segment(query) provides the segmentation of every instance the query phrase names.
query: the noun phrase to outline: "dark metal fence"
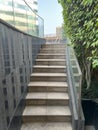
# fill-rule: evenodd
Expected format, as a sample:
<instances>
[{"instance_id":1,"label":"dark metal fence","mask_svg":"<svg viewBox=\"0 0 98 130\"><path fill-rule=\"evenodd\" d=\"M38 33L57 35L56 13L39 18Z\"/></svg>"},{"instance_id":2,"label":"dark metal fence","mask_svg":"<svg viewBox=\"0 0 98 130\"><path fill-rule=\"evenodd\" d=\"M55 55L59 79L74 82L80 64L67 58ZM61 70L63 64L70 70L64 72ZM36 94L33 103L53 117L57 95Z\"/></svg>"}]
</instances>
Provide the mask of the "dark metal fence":
<instances>
[{"instance_id":1,"label":"dark metal fence","mask_svg":"<svg viewBox=\"0 0 98 130\"><path fill-rule=\"evenodd\" d=\"M7 130L9 127L9 130L11 130L11 126L12 128L12 130L16 130L14 126L13 127L14 123L15 120L16 124L19 124L19 120L17 120L21 115L23 107L21 107L21 105L24 106L23 100L23 98L25 95L27 88L27 86L30 80L30 75L32 72L32 68L35 62L35 60L40 49L43 43L44 45L45 41L44 39L32 36L20 31L4 22L5 21L0 20L0 104L0 130Z\"/></svg>"}]
</instances>

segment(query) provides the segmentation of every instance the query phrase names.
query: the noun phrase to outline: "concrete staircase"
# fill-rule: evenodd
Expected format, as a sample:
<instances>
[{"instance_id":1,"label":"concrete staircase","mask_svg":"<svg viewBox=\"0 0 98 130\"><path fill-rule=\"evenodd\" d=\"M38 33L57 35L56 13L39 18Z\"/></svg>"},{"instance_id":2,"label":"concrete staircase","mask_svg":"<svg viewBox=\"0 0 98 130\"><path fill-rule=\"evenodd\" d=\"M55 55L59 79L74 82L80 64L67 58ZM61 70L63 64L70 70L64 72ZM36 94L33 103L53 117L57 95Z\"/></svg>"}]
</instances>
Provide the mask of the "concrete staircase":
<instances>
[{"instance_id":1,"label":"concrete staircase","mask_svg":"<svg viewBox=\"0 0 98 130\"><path fill-rule=\"evenodd\" d=\"M67 85L67 81L66 67L65 52L65 45L63 44L45 44L47 45L43 45L43 47L41 49L37 59L36 60L36 64L33 69L33 73L32 73L30 78L30 82L28 85L28 93L25 100L26 104L22 117L23 123L21 130L72 130L71 119L72 121L71 112L69 106L68 83Z\"/></svg>"}]
</instances>

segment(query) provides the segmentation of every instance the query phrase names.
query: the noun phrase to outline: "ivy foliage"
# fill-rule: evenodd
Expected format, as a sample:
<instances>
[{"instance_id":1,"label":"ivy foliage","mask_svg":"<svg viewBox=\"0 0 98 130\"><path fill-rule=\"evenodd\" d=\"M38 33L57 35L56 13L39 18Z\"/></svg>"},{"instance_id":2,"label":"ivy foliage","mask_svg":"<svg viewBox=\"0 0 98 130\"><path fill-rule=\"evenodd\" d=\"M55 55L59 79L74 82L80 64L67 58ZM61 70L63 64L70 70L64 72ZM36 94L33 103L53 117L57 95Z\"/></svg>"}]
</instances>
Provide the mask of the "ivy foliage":
<instances>
[{"instance_id":1,"label":"ivy foliage","mask_svg":"<svg viewBox=\"0 0 98 130\"><path fill-rule=\"evenodd\" d=\"M65 32L70 38L71 39L73 44L76 51L77 56L81 59L80 61L81 63L81 67L84 63L84 61L87 65L88 63L90 64L91 62L91 67L93 68L97 68L98 66L98 0L58 0L58 2L62 4L63 10L64 26Z\"/></svg>"},{"instance_id":2,"label":"ivy foliage","mask_svg":"<svg viewBox=\"0 0 98 130\"><path fill-rule=\"evenodd\" d=\"M94 70L98 70L98 0L58 0L58 2L62 5L63 11L64 27L65 36L66 34L70 38L73 45L79 62L82 72L82 82L85 92L84 96L87 92L91 95L91 91L89 91L93 88L92 72Z\"/></svg>"}]
</instances>

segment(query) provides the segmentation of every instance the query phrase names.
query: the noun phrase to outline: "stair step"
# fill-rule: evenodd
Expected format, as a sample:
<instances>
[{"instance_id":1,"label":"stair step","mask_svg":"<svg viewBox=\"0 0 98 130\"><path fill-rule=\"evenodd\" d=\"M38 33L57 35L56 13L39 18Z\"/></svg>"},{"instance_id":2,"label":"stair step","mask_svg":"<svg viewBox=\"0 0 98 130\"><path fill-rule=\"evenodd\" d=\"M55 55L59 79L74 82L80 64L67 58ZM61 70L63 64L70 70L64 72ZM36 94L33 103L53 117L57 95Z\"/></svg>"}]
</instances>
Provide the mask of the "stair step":
<instances>
[{"instance_id":1,"label":"stair step","mask_svg":"<svg viewBox=\"0 0 98 130\"><path fill-rule=\"evenodd\" d=\"M26 104L25 103L25 108L23 112L22 117L23 124L21 128L21 130L72 130L72 126L71 121L72 123L72 117L70 109L69 101L68 86L67 82L66 63L66 48L65 50L66 45L64 44L46 44L44 45L43 45L39 53L35 62L35 66L33 66L33 72L30 77L30 82L28 85L28 92L26 98L24 99Z\"/></svg>"},{"instance_id":2,"label":"stair step","mask_svg":"<svg viewBox=\"0 0 98 130\"><path fill-rule=\"evenodd\" d=\"M40 65L36 65L32 68L34 68L33 72L39 72L44 73L42 72L46 73L44 72L48 73L52 73L50 72L55 73L65 73L66 71L66 67L64 66L50 66L46 65L48 66L43 65L45 66Z\"/></svg>"},{"instance_id":3,"label":"stair step","mask_svg":"<svg viewBox=\"0 0 98 130\"><path fill-rule=\"evenodd\" d=\"M64 73L32 73L30 77L30 81L54 81L63 82L67 80L66 78L66 74Z\"/></svg>"},{"instance_id":4,"label":"stair step","mask_svg":"<svg viewBox=\"0 0 98 130\"><path fill-rule=\"evenodd\" d=\"M53 122L51 121L55 122L59 121L60 122L68 121L67 122L71 121L71 114L70 110L68 106L26 106L24 110L22 118L24 123L29 122L33 122L40 121L38 122L42 121L41 122L45 121L43 122L47 121L46 122L48 121Z\"/></svg>"},{"instance_id":5,"label":"stair step","mask_svg":"<svg viewBox=\"0 0 98 130\"><path fill-rule=\"evenodd\" d=\"M35 87L40 86L43 87L41 86L50 87L68 87L68 86L67 82L31 82L27 85L30 86L37 86Z\"/></svg>"},{"instance_id":6,"label":"stair step","mask_svg":"<svg viewBox=\"0 0 98 130\"><path fill-rule=\"evenodd\" d=\"M41 47L45 48L46 46L47 48L52 47L66 47L66 44L45 44Z\"/></svg>"},{"instance_id":7,"label":"stair step","mask_svg":"<svg viewBox=\"0 0 98 130\"><path fill-rule=\"evenodd\" d=\"M58 49L54 48L56 49L42 49L41 48L40 53L58 53L65 54L66 50L65 52L65 49Z\"/></svg>"},{"instance_id":8,"label":"stair step","mask_svg":"<svg viewBox=\"0 0 98 130\"><path fill-rule=\"evenodd\" d=\"M46 50L50 49L48 50L52 49L59 50L57 49L62 49L62 50L66 48L65 46L49 46L47 47L42 47L41 50L44 49L48 49Z\"/></svg>"},{"instance_id":9,"label":"stair step","mask_svg":"<svg viewBox=\"0 0 98 130\"><path fill-rule=\"evenodd\" d=\"M60 61L58 62L67 61L64 59L36 59L36 61Z\"/></svg>"},{"instance_id":10,"label":"stair step","mask_svg":"<svg viewBox=\"0 0 98 130\"><path fill-rule=\"evenodd\" d=\"M63 54L47 54L41 53L38 55L38 59L65 59L65 55Z\"/></svg>"},{"instance_id":11,"label":"stair step","mask_svg":"<svg viewBox=\"0 0 98 130\"><path fill-rule=\"evenodd\" d=\"M54 49L55 50L59 50L59 49L63 50L67 47L63 46L50 46L46 47L42 47L41 50L45 49L50 50L50 49L53 50Z\"/></svg>"},{"instance_id":12,"label":"stair step","mask_svg":"<svg viewBox=\"0 0 98 130\"><path fill-rule=\"evenodd\" d=\"M66 54L57 53L53 54L55 53L51 54L53 53L49 54L45 53L47 54L43 53L39 53L38 56L65 56L66 58Z\"/></svg>"},{"instance_id":13,"label":"stair step","mask_svg":"<svg viewBox=\"0 0 98 130\"><path fill-rule=\"evenodd\" d=\"M65 66L66 60L64 59L36 59L36 65L46 65L50 66L51 65L60 66L62 66L60 65Z\"/></svg>"},{"instance_id":14,"label":"stair step","mask_svg":"<svg viewBox=\"0 0 98 130\"><path fill-rule=\"evenodd\" d=\"M33 93L28 93L26 97L26 105L47 105L45 104L52 105L68 105L69 101L69 97L67 93L61 92L63 93L59 92L58 93L56 92L31 92Z\"/></svg>"},{"instance_id":15,"label":"stair step","mask_svg":"<svg viewBox=\"0 0 98 130\"><path fill-rule=\"evenodd\" d=\"M72 130L72 126L70 122L65 122L67 123L63 122L59 122L61 123L57 122L49 122L51 123L47 122L37 122L39 123L35 122L37 123L34 122L33 123L29 123L23 124L21 130L68 130ZM29 128L30 129L28 129L28 128Z\"/></svg>"},{"instance_id":16,"label":"stair step","mask_svg":"<svg viewBox=\"0 0 98 130\"><path fill-rule=\"evenodd\" d=\"M67 92L68 90L68 84L65 82L30 82L28 85L28 91L31 92Z\"/></svg>"}]
</instances>

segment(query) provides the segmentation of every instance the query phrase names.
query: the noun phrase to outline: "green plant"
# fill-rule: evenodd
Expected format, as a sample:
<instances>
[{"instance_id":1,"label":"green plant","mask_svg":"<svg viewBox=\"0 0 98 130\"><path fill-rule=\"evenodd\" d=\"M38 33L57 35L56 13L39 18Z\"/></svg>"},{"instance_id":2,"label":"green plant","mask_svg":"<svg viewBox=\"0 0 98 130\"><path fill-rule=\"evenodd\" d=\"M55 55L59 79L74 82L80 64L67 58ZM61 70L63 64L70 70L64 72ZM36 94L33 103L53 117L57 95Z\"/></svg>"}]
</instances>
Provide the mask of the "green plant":
<instances>
[{"instance_id":1,"label":"green plant","mask_svg":"<svg viewBox=\"0 0 98 130\"><path fill-rule=\"evenodd\" d=\"M66 35L68 35L68 38L69 36L73 45L77 56L79 61L83 76L83 84L86 83L86 89L89 89L91 85L91 75L92 69L94 69L98 68L98 0L58 0L58 2L62 5L63 9L64 27Z\"/></svg>"}]
</instances>

